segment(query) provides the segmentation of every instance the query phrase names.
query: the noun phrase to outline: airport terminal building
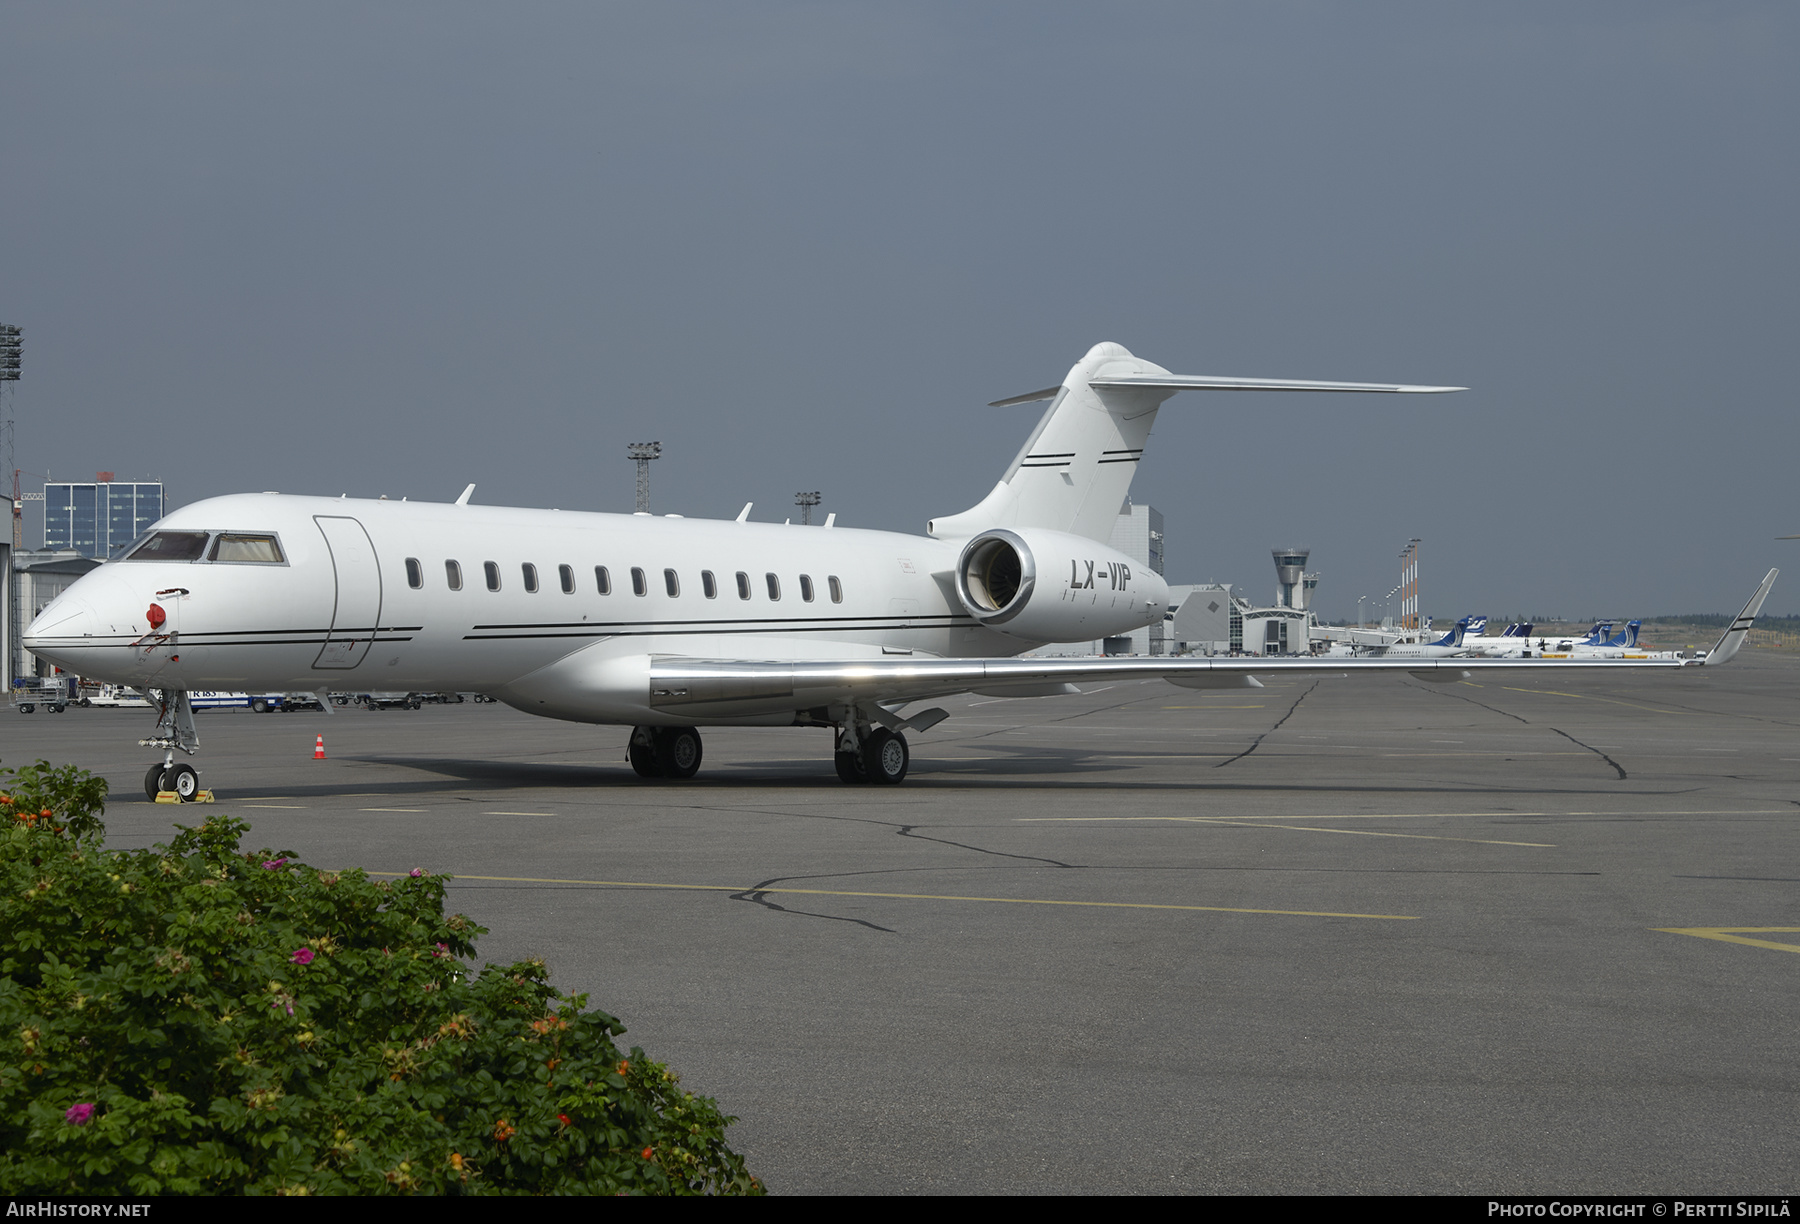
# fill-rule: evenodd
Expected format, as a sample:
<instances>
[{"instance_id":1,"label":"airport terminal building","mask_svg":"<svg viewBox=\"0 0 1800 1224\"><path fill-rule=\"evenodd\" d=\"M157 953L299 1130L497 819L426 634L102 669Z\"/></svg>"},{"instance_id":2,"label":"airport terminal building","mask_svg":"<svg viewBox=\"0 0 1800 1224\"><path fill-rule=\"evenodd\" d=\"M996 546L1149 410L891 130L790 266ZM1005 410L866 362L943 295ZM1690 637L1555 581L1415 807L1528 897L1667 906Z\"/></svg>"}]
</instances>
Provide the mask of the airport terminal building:
<instances>
[{"instance_id":1,"label":"airport terminal building","mask_svg":"<svg viewBox=\"0 0 1800 1224\"><path fill-rule=\"evenodd\" d=\"M123 550L163 515L164 495L162 482L114 482L111 472L102 472L90 483L46 483L45 488L44 546L46 550L73 550L82 556L104 560Z\"/></svg>"}]
</instances>

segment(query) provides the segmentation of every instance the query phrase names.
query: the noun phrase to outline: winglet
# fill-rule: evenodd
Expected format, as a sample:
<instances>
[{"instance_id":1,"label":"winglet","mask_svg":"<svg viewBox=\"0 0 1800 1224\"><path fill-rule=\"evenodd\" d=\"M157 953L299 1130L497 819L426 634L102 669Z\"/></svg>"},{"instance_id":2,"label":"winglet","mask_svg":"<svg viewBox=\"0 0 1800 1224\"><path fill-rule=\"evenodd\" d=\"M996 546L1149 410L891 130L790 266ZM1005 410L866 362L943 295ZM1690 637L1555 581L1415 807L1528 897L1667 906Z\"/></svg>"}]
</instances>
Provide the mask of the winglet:
<instances>
[{"instance_id":1,"label":"winglet","mask_svg":"<svg viewBox=\"0 0 1800 1224\"><path fill-rule=\"evenodd\" d=\"M470 483L456 500L455 504L460 506L469 504L469 500L476 486L474 483Z\"/></svg>"},{"instance_id":2,"label":"winglet","mask_svg":"<svg viewBox=\"0 0 1800 1224\"><path fill-rule=\"evenodd\" d=\"M1778 575L1778 569L1770 569L1758 589L1703 662L1708 665L1723 664L1733 658L1742 645Z\"/></svg>"}]
</instances>

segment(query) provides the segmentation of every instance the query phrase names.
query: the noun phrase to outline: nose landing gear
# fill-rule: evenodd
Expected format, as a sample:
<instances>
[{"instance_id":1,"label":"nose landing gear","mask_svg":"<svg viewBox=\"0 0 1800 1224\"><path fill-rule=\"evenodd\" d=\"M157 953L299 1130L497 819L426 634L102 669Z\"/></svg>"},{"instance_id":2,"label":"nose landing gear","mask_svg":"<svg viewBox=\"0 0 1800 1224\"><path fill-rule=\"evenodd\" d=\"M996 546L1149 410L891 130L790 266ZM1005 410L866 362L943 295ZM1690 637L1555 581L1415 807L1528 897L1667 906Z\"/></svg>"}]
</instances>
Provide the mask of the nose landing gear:
<instances>
[{"instance_id":1,"label":"nose landing gear","mask_svg":"<svg viewBox=\"0 0 1800 1224\"><path fill-rule=\"evenodd\" d=\"M174 793L182 803L195 802L200 798L201 792L198 773L193 767L184 763L172 765L152 765L145 777L145 789L148 798L154 803L162 793Z\"/></svg>"},{"instance_id":2,"label":"nose landing gear","mask_svg":"<svg viewBox=\"0 0 1800 1224\"><path fill-rule=\"evenodd\" d=\"M175 764L174 754L177 749L191 755L198 752L199 744L188 693L184 691L153 691L147 694L158 709L156 734L140 741L140 746L164 749L164 762L150 766L144 781L147 798L153 802L166 801L162 796L173 796L174 801L185 803L211 801L210 793L202 790L197 770L185 763Z\"/></svg>"}]
</instances>

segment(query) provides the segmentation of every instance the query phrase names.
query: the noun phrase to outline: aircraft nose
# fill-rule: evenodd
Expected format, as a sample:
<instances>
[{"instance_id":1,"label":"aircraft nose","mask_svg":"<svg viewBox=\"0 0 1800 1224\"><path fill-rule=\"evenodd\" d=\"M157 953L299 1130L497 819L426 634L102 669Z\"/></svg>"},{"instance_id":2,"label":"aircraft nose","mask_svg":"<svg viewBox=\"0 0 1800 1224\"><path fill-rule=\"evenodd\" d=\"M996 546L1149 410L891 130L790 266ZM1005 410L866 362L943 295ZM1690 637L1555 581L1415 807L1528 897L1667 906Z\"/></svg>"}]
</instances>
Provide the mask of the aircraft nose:
<instances>
[{"instance_id":1,"label":"aircraft nose","mask_svg":"<svg viewBox=\"0 0 1800 1224\"><path fill-rule=\"evenodd\" d=\"M69 667L58 656L59 652L93 646L123 633L144 632L131 622L144 621L143 605L136 590L106 572L105 568L83 577L56 597L29 623L22 636L22 645L30 651Z\"/></svg>"},{"instance_id":2,"label":"aircraft nose","mask_svg":"<svg viewBox=\"0 0 1800 1224\"><path fill-rule=\"evenodd\" d=\"M87 600L70 592L64 592L43 609L33 620L21 636L24 649L66 670L80 672L86 648L91 645L100 622L95 610Z\"/></svg>"},{"instance_id":3,"label":"aircraft nose","mask_svg":"<svg viewBox=\"0 0 1800 1224\"><path fill-rule=\"evenodd\" d=\"M53 600L34 618L24 632L23 643L28 650L39 653L41 647L55 641L92 635L98 623L98 616L92 605L85 599L70 592L65 592Z\"/></svg>"}]
</instances>

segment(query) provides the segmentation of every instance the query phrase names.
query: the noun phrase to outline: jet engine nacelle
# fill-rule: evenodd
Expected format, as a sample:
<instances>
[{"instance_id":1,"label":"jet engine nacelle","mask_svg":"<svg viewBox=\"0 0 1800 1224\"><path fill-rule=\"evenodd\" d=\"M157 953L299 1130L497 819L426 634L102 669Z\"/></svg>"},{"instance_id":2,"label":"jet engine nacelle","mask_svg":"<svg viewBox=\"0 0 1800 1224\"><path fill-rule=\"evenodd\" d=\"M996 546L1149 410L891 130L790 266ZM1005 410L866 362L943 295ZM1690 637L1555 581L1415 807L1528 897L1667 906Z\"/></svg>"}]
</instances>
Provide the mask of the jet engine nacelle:
<instances>
[{"instance_id":1,"label":"jet engine nacelle","mask_svg":"<svg viewBox=\"0 0 1800 1224\"><path fill-rule=\"evenodd\" d=\"M1110 548L1084 537L1046 530L994 528L972 537L962 550L955 571L957 592L966 610L986 627L1022 639L1041 642L1072 642L1118 635L1161 620L1168 603L1168 588L1161 576Z\"/></svg>"}]
</instances>

